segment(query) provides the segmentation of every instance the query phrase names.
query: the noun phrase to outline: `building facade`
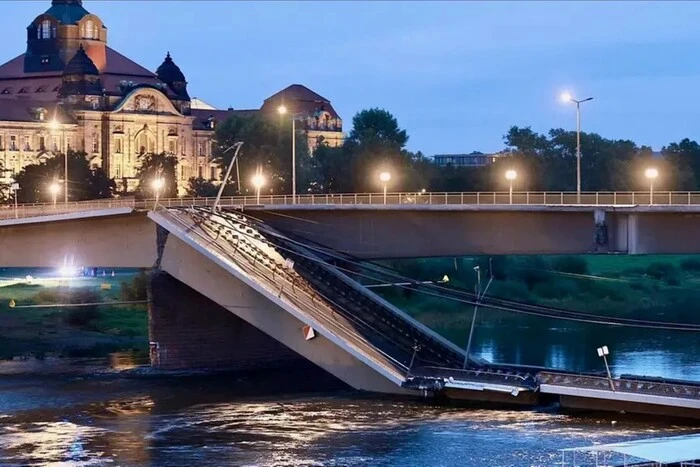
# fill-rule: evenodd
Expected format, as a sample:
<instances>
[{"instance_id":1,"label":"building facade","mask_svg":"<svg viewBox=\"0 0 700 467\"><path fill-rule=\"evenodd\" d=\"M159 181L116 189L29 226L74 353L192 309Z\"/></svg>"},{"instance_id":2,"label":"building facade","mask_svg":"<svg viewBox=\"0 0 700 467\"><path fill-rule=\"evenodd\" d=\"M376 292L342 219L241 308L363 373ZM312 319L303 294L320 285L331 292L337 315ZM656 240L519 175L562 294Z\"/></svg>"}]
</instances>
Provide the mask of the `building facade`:
<instances>
[{"instance_id":1,"label":"building facade","mask_svg":"<svg viewBox=\"0 0 700 467\"><path fill-rule=\"evenodd\" d=\"M14 175L27 165L39 163L69 149L85 151L92 166L103 168L110 178L114 178L120 190L133 190L137 183L136 175L142 154L164 152L178 156L178 185L183 192L190 177L218 180L218 166L212 159L212 139L217 123L235 115L248 116L258 113L267 114L283 103L297 121L298 130L306 133L312 150L318 144L339 145L343 142L342 122L328 100L301 85L292 85L265 100L260 110L218 110L197 100L193 107L185 76L168 53L154 73L107 46L107 29L101 19L84 8L82 0L53 0L49 9L35 18L27 28L27 51L0 66L0 182L10 183Z\"/></svg>"},{"instance_id":2,"label":"building facade","mask_svg":"<svg viewBox=\"0 0 700 467\"><path fill-rule=\"evenodd\" d=\"M490 164L496 161L498 157L502 157L501 153L486 154L478 152L474 152L469 154L442 154L434 155L433 158L435 164L442 167L450 166L457 167L482 167Z\"/></svg>"}]
</instances>

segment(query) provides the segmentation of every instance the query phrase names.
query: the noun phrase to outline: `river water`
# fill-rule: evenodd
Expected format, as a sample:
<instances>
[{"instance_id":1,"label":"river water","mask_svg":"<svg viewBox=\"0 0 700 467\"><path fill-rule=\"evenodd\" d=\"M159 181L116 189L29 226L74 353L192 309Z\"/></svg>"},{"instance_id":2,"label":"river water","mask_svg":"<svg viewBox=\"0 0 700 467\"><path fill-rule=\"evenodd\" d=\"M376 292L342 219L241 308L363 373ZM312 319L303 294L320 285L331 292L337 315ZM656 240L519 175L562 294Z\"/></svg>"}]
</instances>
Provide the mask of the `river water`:
<instances>
[{"instance_id":1,"label":"river water","mask_svg":"<svg viewBox=\"0 0 700 467\"><path fill-rule=\"evenodd\" d=\"M318 390L329 386L317 373L159 377L143 372L116 373L101 371L109 367L128 368L128 359L113 358L107 361L49 362L10 362L0 365L0 455L0 466L50 465L189 466L547 466L557 465L561 448L642 438L700 432L700 427L659 420L641 420L619 415L572 416L552 410L520 411L435 406L423 401L372 398L343 389ZM679 333L624 331L611 327L567 325L504 318L483 321L475 334L474 353L493 360L555 366L581 370L602 369L594 348L606 344L612 349L611 364L615 374L632 373L700 380L698 337ZM462 345L466 330L457 330L453 338ZM30 373L17 371L29 364ZM53 370L56 375L36 376Z\"/></svg>"}]
</instances>

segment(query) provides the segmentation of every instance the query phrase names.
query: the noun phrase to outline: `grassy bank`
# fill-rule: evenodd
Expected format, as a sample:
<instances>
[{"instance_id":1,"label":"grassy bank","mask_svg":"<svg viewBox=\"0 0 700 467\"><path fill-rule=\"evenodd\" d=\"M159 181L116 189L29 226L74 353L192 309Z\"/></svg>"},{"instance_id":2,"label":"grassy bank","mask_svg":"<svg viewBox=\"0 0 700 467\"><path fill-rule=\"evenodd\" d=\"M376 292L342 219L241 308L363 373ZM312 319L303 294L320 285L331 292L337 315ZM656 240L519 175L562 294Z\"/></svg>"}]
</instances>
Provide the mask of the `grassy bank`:
<instances>
[{"instance_id":1,"label":"grassy bank","mask_svg":"<svg viewBox=\"0 0 700 467\"><path fill-rule=\"evenodd\" d=\"M144 350L147 346L148 319L146 304L116 305L112 302L145 300L146 273L130 272L113 276L61 279L46 277L16 280L4 280L0 290L0 358L11 358L21 355L41 355L50 354L64 356L87 355L98 356L120 350ZM75 304L85 305L80 307L66 306Z\"/></svg>"},{"instance_id":2,"label":"grassy bank","mask_svg":"<svg viewBox=\"0 0 700 467\"><path fill-rule=\"evenodd\" d=\"M386 263L408 277L424 280L436 280L447 274L450 279L449 286L469 291L475 290L477 276L474 267L479 265L483 285L487 283L491 270L495 278L488 291L489 296L598 314L605 316L622 316L664 321L700 323L700 316L696 304L700 298L700 257L688 256L548 256L440 259L427 259L394 261ZM465 318L464 310L468 305L395 288L376 289L398 306L430 325L441 327L462 323Z\"/></svg>"}]
</instances>

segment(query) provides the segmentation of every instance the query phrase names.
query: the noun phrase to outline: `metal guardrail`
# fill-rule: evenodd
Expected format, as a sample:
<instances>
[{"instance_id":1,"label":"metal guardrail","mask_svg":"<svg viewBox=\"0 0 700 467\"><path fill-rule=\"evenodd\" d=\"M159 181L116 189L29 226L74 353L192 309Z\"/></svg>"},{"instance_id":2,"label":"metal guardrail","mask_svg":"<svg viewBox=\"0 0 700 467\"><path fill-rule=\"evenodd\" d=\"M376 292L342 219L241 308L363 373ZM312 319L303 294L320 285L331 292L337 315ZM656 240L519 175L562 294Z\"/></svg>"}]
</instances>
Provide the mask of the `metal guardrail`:
<instances>
[{"instance_id":1,"label":"metal guardrail","mask_svg":"<svg viewBox=\"0 0 700 467\"><path fill-rule=\"evenodd\" d=\"M700 385L658 382L649 380L624 378L610 380L607 378L581 374L568 374L540 372L537 378L539 383L552 385L612 391L611 382L616 392L620 392L690 399L700 400Z\"/></svg>"},{"instance_id":2,"label":"metal guardrail","mask_svg":"<svg viewBox=\"0 0 700 467\"><path fill-rule=\"evenodd\" d=\"M221 199L221 206L288 205L296 204L301 205L485 205L576 206L643 205L676 206L700 206L700 192L653 192L653 200L649 192L582 192L579 201L576 192L514 192L511 199L509 192L490 192L388 193L385 198L383 193L350 193L330 194L282 195L243 196L225 197ZM19 204L16 208L12 204L0 207L0 219L7 219L62 214L90 210L123 207L138 209L152 209L156 204L156 199L105 199L101 200L63 203ZM184 197L159 199L157 205L164 207L213 206L215 198L193 198Z\"/></svg>"}]
</instances>

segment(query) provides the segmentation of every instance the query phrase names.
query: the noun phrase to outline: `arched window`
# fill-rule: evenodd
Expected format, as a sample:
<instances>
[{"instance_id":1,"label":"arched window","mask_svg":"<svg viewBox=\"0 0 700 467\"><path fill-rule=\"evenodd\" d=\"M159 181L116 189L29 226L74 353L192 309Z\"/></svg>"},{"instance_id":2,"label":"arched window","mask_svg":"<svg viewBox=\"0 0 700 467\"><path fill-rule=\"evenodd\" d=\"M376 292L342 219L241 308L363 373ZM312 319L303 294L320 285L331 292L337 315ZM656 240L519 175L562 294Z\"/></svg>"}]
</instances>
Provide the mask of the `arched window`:
<instances>
[{"instance_id":1,"label":"arched window","mask_svg":"<svg viewBox=\"0 0 700 467\"><path fill-rule=\"evenodd\" d=\"M97 37L97 29L93 21L88 19L85 23L84 30L84 38L89 39L96 39Z\"/></svg>"},{"instance_id":2,"label":"arched window","mask_svg":"<svg viewBox=\"0 0 700 467\"><path fill-rule=\"evenodd\" d=\"M52 26L51 21L47 19L42 21L37 30L37 39L52 39Z\"/></svg>"},{"instance_id":3,"label":"arched window","mask_svg":"<svg viewBox=\"0 0 700 467\"><path fill-rule=\"evenodd\" d=\"M155 149L153 140L147 132L143 131L137 136L136 141L136 147L139 155L143 155L149 153L153 153Z\"/></svg>"}]
</instances>

